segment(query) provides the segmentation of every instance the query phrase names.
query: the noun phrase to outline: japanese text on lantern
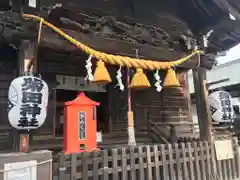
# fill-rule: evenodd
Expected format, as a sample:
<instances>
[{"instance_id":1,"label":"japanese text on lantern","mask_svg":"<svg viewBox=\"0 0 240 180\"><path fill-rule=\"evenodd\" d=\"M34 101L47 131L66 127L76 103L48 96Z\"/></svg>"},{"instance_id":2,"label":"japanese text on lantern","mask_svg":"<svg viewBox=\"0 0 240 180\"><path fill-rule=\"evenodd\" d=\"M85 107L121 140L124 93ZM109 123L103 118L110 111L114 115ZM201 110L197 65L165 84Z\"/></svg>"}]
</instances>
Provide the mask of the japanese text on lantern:
<instances>
[{"instance_id":1,"label":"japanese text on lantern","mask_svg":"<svg viewBox=\"0 0 240 180\"><path fill-rule=\"evenodd\" d=\"M219 95L220 100L222 109L222 120L230 120L232 119L232 115L233 111L232 113L233 110L231 106L231 101L230 96L229 94L224 92L220 92Z\"/></svg>"},{"instance_id":2,"label":"japanese text on lantern","mask_svg":"<svg viewBox=\"0 0 240 180\"><path fill-rule=\"evenodd\" d=\"M18 126L21 127L38 127L39 125L36 117L39 115L40 115L42 109L41 109L40 105L42 102L42 96L43 96L42 92L43 86L44 86L42 81L40 79L33 77L27 77L23 78L23 83L21 84L22 94L22 103L20 109L20 118L18 122Z\"/></svg>"}]
</instances>

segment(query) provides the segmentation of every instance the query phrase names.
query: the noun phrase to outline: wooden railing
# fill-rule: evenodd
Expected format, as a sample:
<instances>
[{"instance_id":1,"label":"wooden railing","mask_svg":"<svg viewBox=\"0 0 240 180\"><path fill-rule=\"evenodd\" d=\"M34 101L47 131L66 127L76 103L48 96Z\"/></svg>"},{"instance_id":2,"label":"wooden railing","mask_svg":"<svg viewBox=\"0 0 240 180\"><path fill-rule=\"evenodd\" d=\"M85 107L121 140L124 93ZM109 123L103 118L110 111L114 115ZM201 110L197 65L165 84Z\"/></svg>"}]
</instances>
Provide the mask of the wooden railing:
<instances>
[{"instance_id":1,"label":"wooden railing","mask_svg":"<svg viewBox=\"0 0 240 180\"><path fill-rule=\"evenodd\" d=\"M191 143L168 144L149 146L127 147L116 148L109 150L104 150L97 152L73 154L66 156L62 153L58 156L59 160L53 164L54 166L53 172L55 180L136 180L234 180L240 177L240 158L237 145L234 145L234 158L220 161L216 160L214 145L206 142L200 142L198 143L195 142Z\"/></svg>"},{"instance_id":2,"label":"wooden railing","mask_svg":"<svg viewBox=\"0 0 240 180\"><path fill-rule=\"evenodd\" d=\"M153 136L156 136L159 142L166 143L166 144L169 143L169 136L158 126L151 120L148 121L149 134L151 135L151 133L154 133Z\"/></svg>"}]
</instances>

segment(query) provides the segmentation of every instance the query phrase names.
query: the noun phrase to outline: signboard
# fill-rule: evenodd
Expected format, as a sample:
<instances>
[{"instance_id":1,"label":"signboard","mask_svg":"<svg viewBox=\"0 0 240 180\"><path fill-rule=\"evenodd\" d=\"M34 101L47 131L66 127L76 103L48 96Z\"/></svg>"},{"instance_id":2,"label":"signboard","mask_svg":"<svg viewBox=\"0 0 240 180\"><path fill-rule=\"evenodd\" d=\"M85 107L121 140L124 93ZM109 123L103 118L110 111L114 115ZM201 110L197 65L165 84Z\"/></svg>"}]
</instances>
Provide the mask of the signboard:
<instances>
[{"instance_id":1,"label":"signboard","mask_svg":"<svg viewBox=\"0 0 240 180\"><path fill-rule=\"evenodd\" d=\"M221 160L232 159L234 158L233 152L233 148L232 141L230 140L218 140L216 141L215 142L215 148L217 160Z\"/></svg>"},{"instance_id":2,"label":"signboard","mask_svg":"<svg viewBox=\"0 0 240 180\"><path fill-rule=\"evenodd\" d=\"M46 83L41 79L36 77L30 76L22 76L13 80L10 85L8 95L8 116L11 126L17 129L21 130L25 130L36 129L43 125L46 118L47 113L48 97L48 87Z\"/></svg>"},{"instance_id":3,"label":"signboard","mask_svg":"<svg viewBox=\"0 0 240 180\"><path fill-rule=\"evenodd\" d=\"M37 170L36 165L37 167L37 161L35 160L31 161L27 161L21 162L10 163L4 164L4 170L7 172L4 172L4 180L37 180Z\"/></svg>"},{"instance_id":4,"label":"signboard","mask_svg":"<svg viewBox=\"0 0 240 180\"><path fill-rule=\"evenodd\" d=\"M61 75L57 75L56 77L57 83L58 81L56 88L59 89L67 90L82 91L99 92L106 92L106 89L104 85L96 84L93 83L89 81L86 81L84 77L67 76Z\"/></svg>"},{"instance_id":5,"label":"signboard","mask_svg":"<svg viewBox=\"0 0 240 180\"><path fill-rule=\"evenodd\" d=\"M27 152L29 149L29 134L20 134L20 149L19 147L20 151L21 152Z\"/></svg>"},{"instance_id":6,"label":"signboard","mask_svg":"<svg viewBox=\"0 0 240 180\"><path fill-rule=\"evenodd\" d=\"M80 140L84 140L86 137L86 113L84 112L80 112L79 115L79 138Z\"/></svg>"},{"instance_id":7,"label":"signboard","mask_svg":"<svg viewBox=\"0 0 240 180\"><path fill-rule=\"evenodd\" d=\"M96 135L96 141L99 142L97 143L102 142L102 132L97 132Z\"/></svg>"},{"instance_id":8,"label":"signboard","mask_svg":"<svg viewBox=\"0 0 240 180\"><path fill-rule=\"evenodd\" d=\"M29 7L36 8L37 4L37 1L36 3L37 0L29 0L28 5Z\"/></svg>"},{"instance_id":9,"label":"signboard","mask_svg":"<svg viewBox=\"0 0 240 180\"><path fill-rule=\"evenodd\" d=\"M228 92L224 91L217 91L212 93L211 93L208 98L208 100L210 108L212 115L213 120L217 121L218 122L228 122L233 121L235 117L232 102L232 98L230 94Z\"/></svg>"}]
</instances>

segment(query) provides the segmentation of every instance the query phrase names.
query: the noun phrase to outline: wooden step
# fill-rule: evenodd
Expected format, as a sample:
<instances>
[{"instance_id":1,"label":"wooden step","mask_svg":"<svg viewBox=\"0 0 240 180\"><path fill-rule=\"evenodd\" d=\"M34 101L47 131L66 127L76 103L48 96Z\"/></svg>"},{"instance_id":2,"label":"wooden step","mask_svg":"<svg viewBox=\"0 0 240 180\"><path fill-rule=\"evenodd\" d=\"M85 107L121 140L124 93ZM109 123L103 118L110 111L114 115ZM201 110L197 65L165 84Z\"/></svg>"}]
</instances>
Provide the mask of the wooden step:
<instances>
[{"instance_id":1,"label":"wooden step","mask_svg":"<svg viewBox=\"0 0 240 180\"><path fill-rule=\"evenodd\" d=\"M128 144L128 132L126 131L117 131L109 134L103 135L103 142L99 145L107 145L114 144L112 145L121 144ZM152 143L152 138L153 137L149 136L148 131L144 130L135 130L135 138L137 143Z\"/></svg>"},{"instance_id":2,"label":"wooden step","mask_svg":"<svg viewBox=\"0 0 240 180\"><path fill-rule=\"evenodd\" d=\"M128 138L124 138L126 139L117 139L113 140L109 141L111 140L106 140L101 143L99 143L100 147L107 146L114 146L119 145L128 144ZM147 138L137 138L136 136L136 143L139 143L137 144L141 143L145 144L147 143L151 143L153 142L152 139L145 137Z\"/></svg>"},{"instance_id":3,"label":"wooden step","mask_svg":"<svg viewBox=\"0 0 240 180\"><path fill-rule=\"evenodd\" d=\"M35 137L35 140L34 137L32 143L31 148L34 150L43 149L47 149L52 150L59 149L63 148L63 137L46 136L45 138L43 137L41 138Z\"/></svg>"}]
</instances>

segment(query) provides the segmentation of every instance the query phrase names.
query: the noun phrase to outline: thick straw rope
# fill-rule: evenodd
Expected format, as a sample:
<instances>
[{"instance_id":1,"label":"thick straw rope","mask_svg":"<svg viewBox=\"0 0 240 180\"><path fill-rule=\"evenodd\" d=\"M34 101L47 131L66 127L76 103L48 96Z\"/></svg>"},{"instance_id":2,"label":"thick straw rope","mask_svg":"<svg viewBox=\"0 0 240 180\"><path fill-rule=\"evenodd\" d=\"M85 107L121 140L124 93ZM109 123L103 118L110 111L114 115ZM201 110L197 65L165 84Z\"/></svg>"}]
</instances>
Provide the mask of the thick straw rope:
<instances>
[{"instance_id":1,"label":"thick straw rope","mask_svg":"<svg viewBox=\"0 0 240 180\"><path fill-rule=\"evenodd\" d=\"M188 60L195 55L198 54L202 53L202 51L197 50L187 56L175 61L165 62L161 62L149 60L132 58L125 56L115 55L109 54L95 50L85 45L73 38L68 35L58 28L52 24L44 20L41 17L29 14L24 14L24 17L34 19L42 22L42 23L50 28L56 32L70 42L75 45L84 52L89 55L91 55L99 60L101 60L109 64L121 66L125 66L129 68L139 68L151 70L168 69L175 66L179 65Z\"/></svg>"}]
</instances>

